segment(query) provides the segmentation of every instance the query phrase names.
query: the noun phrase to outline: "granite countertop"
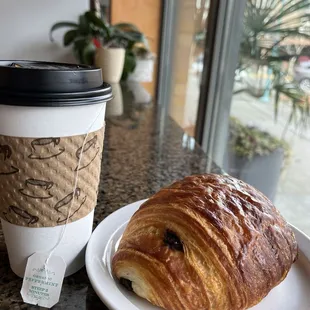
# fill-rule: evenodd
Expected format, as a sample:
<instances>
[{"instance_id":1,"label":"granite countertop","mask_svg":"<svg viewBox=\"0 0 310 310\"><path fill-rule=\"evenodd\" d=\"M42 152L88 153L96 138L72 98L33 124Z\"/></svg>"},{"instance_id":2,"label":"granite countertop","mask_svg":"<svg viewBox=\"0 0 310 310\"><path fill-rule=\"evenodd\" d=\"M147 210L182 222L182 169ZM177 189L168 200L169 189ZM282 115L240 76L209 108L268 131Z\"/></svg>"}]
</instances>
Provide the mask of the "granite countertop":
<instances>
[{"instance_id":1,"label":"granite countertop","mask_svg":"<svg viewBox=\"0 0 310 310\"><path fill-rule=\"evenodd\" d=\"M101 178L99 190L98 203L95 212L94 228L109 214L125 205L150 196L162 187L171 183L176 180L188 175L207 172L222 173L221 169L212 163L192 138L187 135L170 117L163 117L156 105L137 103L135 97L127 94L124 98L123 104L117 112L117 102L112 102L107 110L107 118ZM52 309L89 309L93 310L100 309L107 309L96 295L88 279L85 268L73 275L65 278L59 303ZM9 309L40 309L36 306L28 305L23 303L19 292L22 284L22 279L18 278L10 269L2 232L0 228L0 310Z\"/></svg>"}]
</instances>

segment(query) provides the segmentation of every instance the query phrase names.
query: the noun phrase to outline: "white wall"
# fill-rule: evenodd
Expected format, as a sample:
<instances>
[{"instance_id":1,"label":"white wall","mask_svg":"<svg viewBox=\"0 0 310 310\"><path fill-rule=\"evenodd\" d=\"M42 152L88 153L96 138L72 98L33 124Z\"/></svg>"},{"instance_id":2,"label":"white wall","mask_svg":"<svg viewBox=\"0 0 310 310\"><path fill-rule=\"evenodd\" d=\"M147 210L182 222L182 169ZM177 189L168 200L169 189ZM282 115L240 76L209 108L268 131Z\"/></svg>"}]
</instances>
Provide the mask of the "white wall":
<instances>
[{"instance_id":1,"label":"white wall","mask_svg":"<svg viewBox=\"0 0 310 310\"><path fill-rule=\"evenodd\" d=\"M62 44L62 35L65 31L59 30L54 33L56 43L49 42L49 31L51 26L56 22L63 20L73 21L76 22L79 15L84 12L89 8L89 0L0 0L0 59L21 59L36 60L59 61L75 62L70 48L64 48Z\"/></svg>"}]
</instances>

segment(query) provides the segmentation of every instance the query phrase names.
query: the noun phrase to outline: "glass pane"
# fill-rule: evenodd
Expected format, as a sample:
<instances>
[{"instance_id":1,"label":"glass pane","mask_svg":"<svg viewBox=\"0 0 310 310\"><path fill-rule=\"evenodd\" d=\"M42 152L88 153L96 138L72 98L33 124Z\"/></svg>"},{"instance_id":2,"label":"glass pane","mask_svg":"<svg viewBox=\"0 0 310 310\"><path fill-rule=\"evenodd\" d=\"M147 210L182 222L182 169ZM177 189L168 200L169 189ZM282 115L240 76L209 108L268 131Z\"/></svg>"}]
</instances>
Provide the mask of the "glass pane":
<instances>
[{"instance_id":1,"label":"glass pane","mask_svg":"<svg viewBox=\"0 0 310 310\"><path fill-rule=\"evenodd\" d=\"M200 91L200 83L203 66L205 39L205 34L206 24L210 2L209 0L177 0L176 25L173 46L174 44L174 60L172 74L172 90L170 106L170 115L189 135L194 136L197 113Z\"/></svg>"},{"instance_id":2,"label":"glass pane","mask_svg":"<svg viewBox=\"0 0 310 310\"><path fill-rule=\"evenodd\" d=\"M239 62L235 76L234 93L232 98L229 137L227 145L224 168L229 173L255 186L271 199L288 221L310 235L310 159L310 124L309 120L310 70L310 35L309 23L310 2L302 0L291 1L287 0L248 0L244 17L243 39L240 48Z\"/></svg>"}]
</instances>

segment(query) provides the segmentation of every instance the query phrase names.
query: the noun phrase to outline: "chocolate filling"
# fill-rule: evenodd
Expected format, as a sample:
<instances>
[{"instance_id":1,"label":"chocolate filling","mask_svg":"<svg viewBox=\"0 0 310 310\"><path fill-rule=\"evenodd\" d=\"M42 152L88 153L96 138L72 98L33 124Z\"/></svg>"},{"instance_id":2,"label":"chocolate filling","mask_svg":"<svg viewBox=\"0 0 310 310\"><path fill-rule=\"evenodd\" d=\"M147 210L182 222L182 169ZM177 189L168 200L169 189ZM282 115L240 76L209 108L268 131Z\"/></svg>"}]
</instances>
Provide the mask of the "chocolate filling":
<instances>
[{"instance_id":1,"label":"chocolate filling","mask_svg":"<svg viewBox=\"0 0 310 310\"><path fill-rule=\"evenodd\" d=\"M180 240L174 232L168 229L165 231L164 240L165 245L169 246L169 248L175 250L179 251L184 252L183 246L181 241Z\"/></svg>"},{"instance_id":2,"label":"chocolate filling","mask_svg":"<svg viewBox=\"0 0 310 310\"><path fill-rule=\"evenodd\" d=\"M121 277L119 280L120 284L124 286L127 290L133 292L132 283L133 282L129 280Z\"/></svg>"}]
</instances>

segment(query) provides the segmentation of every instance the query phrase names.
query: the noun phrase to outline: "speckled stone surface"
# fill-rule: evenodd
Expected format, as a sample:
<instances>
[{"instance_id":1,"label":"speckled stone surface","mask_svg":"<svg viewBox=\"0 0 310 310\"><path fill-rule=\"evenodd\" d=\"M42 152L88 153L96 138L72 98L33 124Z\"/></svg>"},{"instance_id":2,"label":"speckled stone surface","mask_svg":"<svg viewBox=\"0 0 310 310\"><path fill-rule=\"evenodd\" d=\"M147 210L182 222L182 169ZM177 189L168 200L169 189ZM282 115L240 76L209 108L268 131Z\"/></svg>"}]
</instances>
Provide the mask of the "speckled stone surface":
<instances>
[{"instance_id":1,"label":"speckled stone surface","mask_svg":"<svg viewBox=\"0 0 310 310\"><path fill-rule=\"evenodd\" d=\"M185 134L177 124L169 118L161 118L159 112L152 106L134 103L134 100L128 100L123 109L124 113L120 116L107 116L107 122L101 178L98 201L95 213L94 227L99 223L109 214L127 204L148 197L164 186L187 175L208 172L222 173L220 169L207 159L200 147L196 145L194 140ZM107 309L96 295L87 277L85 267L77 273L65 279L60 300L52 309L89 309L93 310L100 309ZM7 309L39 309L39 307L25 304L21 301L20 291L22 280L16 276L10 269L2 232L0 228L0 310Z\"/></svg>"}]
</instances>

